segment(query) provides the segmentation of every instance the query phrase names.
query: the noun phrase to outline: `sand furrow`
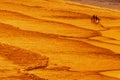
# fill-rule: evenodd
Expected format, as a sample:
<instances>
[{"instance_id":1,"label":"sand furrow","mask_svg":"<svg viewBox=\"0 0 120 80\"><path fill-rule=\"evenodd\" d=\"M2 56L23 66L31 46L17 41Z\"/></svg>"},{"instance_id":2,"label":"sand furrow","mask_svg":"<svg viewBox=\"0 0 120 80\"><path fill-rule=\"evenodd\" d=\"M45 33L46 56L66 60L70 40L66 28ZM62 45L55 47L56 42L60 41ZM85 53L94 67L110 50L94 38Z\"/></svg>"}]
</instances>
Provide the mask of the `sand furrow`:
<instances>
[{"instance_id":1,"label":"sand furrow","mask_svg":"<svg viewBox=\"0 0 120 80\"><path fill-rule=\"evenodd\" d=\"M0 0L0 65L0 80L58 80L120 80L119 75L120 72L113 72L120 69L120 54L116 54L120 52L119 36L120 32L119 33L120 19L120 11L104 8L81 4L73 2L60 0ZM93 14L97 15L100 19L100 23L98 24L91 22L91 17Z\"/></svg>"}]
</instances>

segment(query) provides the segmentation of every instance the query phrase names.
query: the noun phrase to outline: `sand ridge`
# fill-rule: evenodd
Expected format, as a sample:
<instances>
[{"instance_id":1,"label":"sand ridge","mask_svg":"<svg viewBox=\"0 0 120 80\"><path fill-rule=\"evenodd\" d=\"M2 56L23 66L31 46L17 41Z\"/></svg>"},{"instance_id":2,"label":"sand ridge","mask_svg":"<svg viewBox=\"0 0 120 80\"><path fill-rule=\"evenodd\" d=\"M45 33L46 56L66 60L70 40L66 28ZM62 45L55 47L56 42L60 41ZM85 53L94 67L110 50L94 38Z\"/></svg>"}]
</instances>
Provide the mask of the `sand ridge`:
<instances>
[{"instance_id":1,"label":"sand ridge","mask_svg":"<svg viewBox=\"0 0 120 80\"><path fill-rule=\"evenodd\" d=\"M103 79L104 80L120 80L119 76L112 75L112 71L116 71L116 74L119 74L120 64L120 50L119 45L120 47L119 39L120 39L119 35L120 19L120 11L109 9L102 8L93 6L80 4L72 2L60 0L18 0L20 1L12 0L2 0L0 3L0 64L1 62L0 71L0 80L30 80L28 79L37 80L99 80ZM96 24L92 23L90 19L93 14L95 14L99 16L101 20L100 24Z\"/></svg>"}]
</instances>

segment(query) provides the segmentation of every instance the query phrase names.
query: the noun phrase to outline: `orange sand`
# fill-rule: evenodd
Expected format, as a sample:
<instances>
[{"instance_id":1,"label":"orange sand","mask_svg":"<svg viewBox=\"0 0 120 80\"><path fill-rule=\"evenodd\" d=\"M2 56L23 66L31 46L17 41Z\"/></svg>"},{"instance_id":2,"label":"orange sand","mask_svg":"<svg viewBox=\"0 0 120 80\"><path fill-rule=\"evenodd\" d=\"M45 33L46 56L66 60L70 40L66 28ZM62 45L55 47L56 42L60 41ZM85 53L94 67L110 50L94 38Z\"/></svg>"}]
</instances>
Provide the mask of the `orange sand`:
<instances>
[{"instance_id":1,"label":"orange sand","mask_svg":"<svg viewBox=\"0 0 120 80\"><path fill-rule=\"evenodd\" d=\"M120 11L103 8L87 5L80 4L72 2L60 0L0 0L0 65L0 80L58 80L120 80L120 41ZM93 14L97 15L101 18L100 24L96 24L92 23L90 19Z\"/></svg>"}]
</instances>

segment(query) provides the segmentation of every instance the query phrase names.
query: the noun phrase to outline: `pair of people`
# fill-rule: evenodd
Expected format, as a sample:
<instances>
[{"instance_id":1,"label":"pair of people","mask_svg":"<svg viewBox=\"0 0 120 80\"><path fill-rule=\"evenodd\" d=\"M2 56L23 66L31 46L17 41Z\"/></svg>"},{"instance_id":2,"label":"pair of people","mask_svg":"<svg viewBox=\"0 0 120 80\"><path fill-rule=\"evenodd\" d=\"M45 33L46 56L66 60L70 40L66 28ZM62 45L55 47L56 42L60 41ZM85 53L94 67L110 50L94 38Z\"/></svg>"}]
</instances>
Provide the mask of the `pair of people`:
<instances>
[{"instance_id":1,"label":"pair of people","mask_svg":"<svg viewBox=\"0 0 120 80\"><path fill-rule=\"evenodd\" d=\"M91 18L91 20L92 22L97 24L100 23L100 20L98 16L97 15L93 15Z\"/></svg>"}]
</instances>

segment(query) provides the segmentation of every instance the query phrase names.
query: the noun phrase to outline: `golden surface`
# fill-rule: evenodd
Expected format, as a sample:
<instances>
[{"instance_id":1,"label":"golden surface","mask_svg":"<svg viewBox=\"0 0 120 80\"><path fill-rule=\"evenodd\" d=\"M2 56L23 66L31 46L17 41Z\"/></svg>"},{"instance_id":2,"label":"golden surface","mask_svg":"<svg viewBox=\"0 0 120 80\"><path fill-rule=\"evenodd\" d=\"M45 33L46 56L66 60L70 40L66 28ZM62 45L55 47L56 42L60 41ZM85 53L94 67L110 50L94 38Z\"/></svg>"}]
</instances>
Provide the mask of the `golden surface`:
<instances>
[{"instance_id":1,"label":"golden surface","mask_svg":"<svg viewBox=\"0 0 120 80\"><path fill-rule=\"evenodd\" d=\"M120 22L120 11L103 8L92 6L80 4L72 2L59 0L0 0L0 80L120 80ZM101 20L99 24L91 23L91 16L94 14L98 15Z\"/></svg>"}]
</instances>

